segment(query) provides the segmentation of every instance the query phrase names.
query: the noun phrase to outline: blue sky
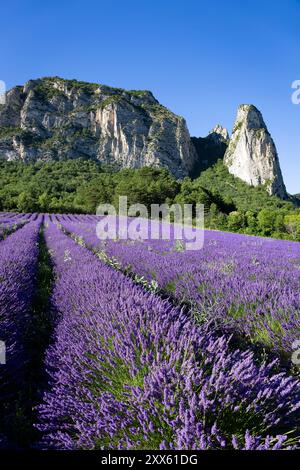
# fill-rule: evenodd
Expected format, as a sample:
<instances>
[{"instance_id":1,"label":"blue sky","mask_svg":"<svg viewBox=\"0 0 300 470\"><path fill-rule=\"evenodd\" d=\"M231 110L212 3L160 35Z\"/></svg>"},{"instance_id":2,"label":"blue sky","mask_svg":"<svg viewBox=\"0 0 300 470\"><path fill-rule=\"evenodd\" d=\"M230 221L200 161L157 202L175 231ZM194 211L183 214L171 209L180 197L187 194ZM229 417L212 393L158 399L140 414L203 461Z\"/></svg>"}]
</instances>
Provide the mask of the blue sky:
<instances>
[{"instance_id":1,"label":"blue sky","mask_svg":"<svg viewBox=\"0 0 300 470\"><path fill-rule=\"evenodd\" d=\"M99 0L53 0L48 2L12 0L1 4L1 25L0 32L1 46L0 79L5 81L8 88L32 78L53 75L95 82L132 89L150 89L162 104L186 118L191 135L204 136L218 122L231 130L238 105L242 103L252 103L261 110L278 149L282 170L288 191L292 193L300 192L300 107L291 103L291 83L300 78L300 0L214 0L207 1L185 0L116 0L112 2Z\"/></svg>"}]
</instances>

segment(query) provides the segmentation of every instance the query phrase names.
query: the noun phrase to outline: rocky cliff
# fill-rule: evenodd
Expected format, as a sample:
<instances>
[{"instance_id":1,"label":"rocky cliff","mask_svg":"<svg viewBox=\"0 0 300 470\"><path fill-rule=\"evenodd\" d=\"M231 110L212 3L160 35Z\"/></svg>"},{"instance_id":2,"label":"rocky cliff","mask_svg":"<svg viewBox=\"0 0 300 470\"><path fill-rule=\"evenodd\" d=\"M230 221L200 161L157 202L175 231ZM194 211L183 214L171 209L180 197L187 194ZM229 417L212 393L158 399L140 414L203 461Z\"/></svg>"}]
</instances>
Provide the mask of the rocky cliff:
<instances>
[{"instance_id":1,"label":"rocky cliff","mask_svg":"<svg viewBox=\"0 0 300 470\"><path fill-rule=\"evenodd\" d=\"M15 87L7 93L6 104L0 106L0 157L9 160L19 160L28 161L83 157L94 158L105 164L111 164L118 168L136 168L144 166L167 167L172 174L179 178L189 174L195 164L197 156L184 120L159 104L150 91L128 91L101 85L62 79L57 77L29 80L24 86Z\"/></svg>"},{"instance_id":2,"label":"rocky cliff","mask_svg":"<svg viewBox=\"0 0 300 470\"><path fill-rule=\"evenodd\" d=\"M227 130L218 124L206 137L190 137L185 121L158 103L150 91L127 90L73 80L66 80L55 76L29 81L23 86L18 86L7 92L5 105L0 104L0 159L28 161L47 161L82 157L91 158L117 168L139 168L144 166L165 167L178 179L188 175L196 177L219 159L224 157L224 162L231 173L252 186L265 185L270 194L285 198L286 192L282 177L276 148L263 120L261 113L252 105L244 105L240 106L230 141Z\"/></svg>"},{"instance_id":3,"label":"rocky cliff","mask_svg":"<svg viewBox=\"0 0 300 470\"><path fill-rule=\"evenodd\" d=\"M229 139L229 135L227 130L218 124L214 127L206 137L192 137L191 139L197 153L197 158L194 166L192 169L191 176L198 177L200 173L216 163L219 159L223 159L225 153L228 145Z\"/></svg>"},{"instance_id":4,"label":"rocky cliff","mask_svg":"<svg viewBox=\"0 0 300 470\"><path fill-rule=\"evenodd\" d=\"M210 132L207 137L209 139L213 141L217 144L228 144L229 140L229 135L228 130L219 124L217 124Z\"/></svg>"},{"instance_id":5,"label":"rocky cliff","mask_svg":"<svg viewBox=\"0 0 300 470\"><path fill-rule=\"evenodd\" d=\"M283 198L287 197L286 189L283 180L276 148L272 138L269 133L262 116L259 110L252 105L241 105L238 110L237 116L230 141L224 157L224 162L230 173L253 186L265 185L270 195L275 195Z\"/></svg>"}]
</instances>

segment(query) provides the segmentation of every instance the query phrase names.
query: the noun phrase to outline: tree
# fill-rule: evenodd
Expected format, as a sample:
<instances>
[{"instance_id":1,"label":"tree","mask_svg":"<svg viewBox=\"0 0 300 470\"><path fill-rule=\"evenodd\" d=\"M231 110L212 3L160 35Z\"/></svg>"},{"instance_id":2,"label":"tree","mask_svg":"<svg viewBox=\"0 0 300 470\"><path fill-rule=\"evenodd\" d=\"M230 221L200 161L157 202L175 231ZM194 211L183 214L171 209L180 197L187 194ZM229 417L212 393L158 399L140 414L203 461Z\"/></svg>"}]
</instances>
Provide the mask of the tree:
<instances>
[{"instance_id":1,"label":"tree","mask_svg":"<svg viewBox=\"0 0 300 470\"><path fill-rule=\"evenodd\" d=\"M237 211L232 211L228 216L227 222L227 226L229 230L236 231L241 231L245 228L246 224L246 217L244 213Z\"/></svg>"},{"instance_id":2,"label":"tree","mask_svg":"<svg viewBox=\"0 0 300 470\"><path fill-rule=\"evenodd\" d=\"M292 239L296 240L300 240L300 214L290 214L285 216L284 219L284 225L287 232L291 235Z\"/></svg>"},{"instance_id":3,"label":"tree","mask_svg":"<svg viewBox=\"0 0 300 470\"><path fill-rule=\"evenodd\" d=\"M38 210L38 205L35 196L30 192L21 192L18 197L17 203L17 207L18 211L23 212L34 212Z\"/></svg>"},{"instance_id":4,"label":"tree","mask_svg":"<svg viewBox=\"0 0 300 470\"><path fill-rule=\"evenodd\" d=\"M74 203L78 206L83 208L87 212L91 213L95 213L98 206L103 203L110 203L112 200L114 192L114 183L111 175L103 174L93 179L85 185L82 185L78 190L74 199Z\"/></svg>"},{"instance_id":5,"label":"tree","mask_svg":"<svg viewBox=\"0 0 300 470\"><path fill-rule=\"evenodd\" d=\"M254 212L252 211L247 211L245 215L246 219L246 224L249 230L247 232L251 234L253 233L254 235L257 231L257 219Z\"/></svg>"},{"instance_id":6,"label":"tree","mask_svg":"<svg viewBox=\"0 0 300 470\"><path fill-rule=\"evenodd\" d=\"M47 192L43 192L38 198L38 202L39 210L42 212L48 212L49 208L49 196Z\"/></svg>"},{"instance_id":7,"label":"tree","mask_svg":"<svg viewBox=\"0 0 300 470\"><path fill-rule=\"evenodd\" d=\"M269 209L262 209L258 214L257 219L258 223L258 227L262 234L268 236L269 236L275 231L276 227L275 222L276 224L276 212Z\"/></svg>"}]
</instances>

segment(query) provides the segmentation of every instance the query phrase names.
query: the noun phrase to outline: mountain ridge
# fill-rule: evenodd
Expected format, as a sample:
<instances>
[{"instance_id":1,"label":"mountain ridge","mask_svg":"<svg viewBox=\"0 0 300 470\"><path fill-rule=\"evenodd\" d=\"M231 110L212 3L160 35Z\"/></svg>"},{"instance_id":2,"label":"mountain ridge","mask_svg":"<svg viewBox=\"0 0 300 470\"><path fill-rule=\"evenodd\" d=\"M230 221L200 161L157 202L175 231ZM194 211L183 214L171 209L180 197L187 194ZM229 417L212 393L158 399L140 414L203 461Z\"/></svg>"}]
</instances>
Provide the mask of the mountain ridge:
<instances>
[{"instance_id":1,"label":"mountain ridge","mask_svg":"<svg viewBox=\"0 0 300 470\"><path fill-rule=\"evenodd\" d=\"M232 136L220 125L215 126L207 137L191 137L184 118L175 114L167 108L161 105L149 90L131 90L75 80L69 80L58 77L45 77L27 81L24 86L18 85L7 92L6 105L0 107L0 158L7 160L20 160L25 162L58 160L82 157L97 160L102 164L113 166L117 169L130 168L140 168L145 166L166 167L173 176L179 179L188 176L195 178L221 158L232 174L250 185L265 185L270 195L276 195L284 199L287 195L282 176L276 148L260 113L253 105L240 105Z\"/></svg>"},{"instance_id":2,"label":"mountain ridge","mask_svg":"<svg viewBox=\"0 0 300 470\"><path fill-rule=\"evenodd\" d=\"M167 167L173 175L180 178L188 175L196 156L184 118L176 115L160 104L149 90L127 90L101 85L62 79L57 77L47 77L42 79L30 80L22 87L15 87L7 93L6 105L0 108L0 155L7 160L19 160L27 161L42 160L46 161L66 158L87 157L98 160L105 164L115 164L123 168L136 168L150 165Z\"/></svg>"}]
</instances>

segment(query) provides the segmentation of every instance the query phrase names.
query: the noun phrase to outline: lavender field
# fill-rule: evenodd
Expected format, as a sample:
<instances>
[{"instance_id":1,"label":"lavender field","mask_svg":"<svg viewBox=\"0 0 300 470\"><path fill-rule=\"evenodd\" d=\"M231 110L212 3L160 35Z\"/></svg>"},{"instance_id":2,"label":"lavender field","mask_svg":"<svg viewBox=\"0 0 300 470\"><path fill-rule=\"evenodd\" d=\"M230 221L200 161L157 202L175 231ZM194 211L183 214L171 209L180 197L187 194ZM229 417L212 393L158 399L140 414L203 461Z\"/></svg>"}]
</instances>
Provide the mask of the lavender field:
<instances>
[{"instance_id":1,"label":"lavender field","mask_svg":"<svg viewBox=\"0 0 300 470\"><path fill-rule=\"evenodd\" d=\"M184 241L140 240L100 241L96 234L97 216L1 213L0 221L0 340L5 346L5 356L0 363L0 448L85 449L300 449L300 390L299 367L295 358L295 344L300 338L300 243L212 231L205 232L203 250L187 251Z\"/></svg>"}]
</instances>

